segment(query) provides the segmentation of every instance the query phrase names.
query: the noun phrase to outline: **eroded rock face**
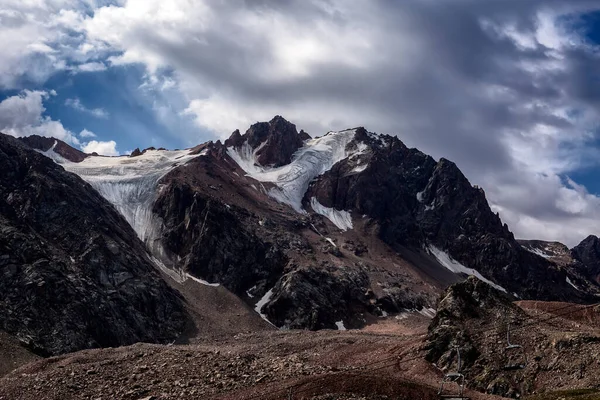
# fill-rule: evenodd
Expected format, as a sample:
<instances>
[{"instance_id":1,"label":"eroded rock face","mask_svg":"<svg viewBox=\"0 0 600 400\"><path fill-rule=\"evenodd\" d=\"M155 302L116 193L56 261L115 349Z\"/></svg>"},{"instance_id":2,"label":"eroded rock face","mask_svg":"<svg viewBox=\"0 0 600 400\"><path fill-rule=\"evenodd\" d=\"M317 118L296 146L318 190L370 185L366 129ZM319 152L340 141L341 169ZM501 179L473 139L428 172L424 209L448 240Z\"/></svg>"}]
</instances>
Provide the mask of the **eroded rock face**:
<instances>
[{"instance_id":1,"label":"eroded rock face","mask_svg":"<svg viewBox=\"0 0 600 400\"><path fill-rule=\"evenodd\" d=\"M234 131L230 138L224 144L228 147L232 146L238 148L247 143L252 149L256 151L256 160L262 166L269 166L278 167L290 163L292 155L302 146L304 140L310 139L309 135L303 131L299 134L296 129L295 125L289 122L280 116L275 116L270 122L259 122L251 126L244 135L240 135L239 130Z\"/></svg>"},{"instance_id":2,"label":"eroded rock face","mask_svg":"<svg viewBox=\"0 0 600 400\"><path fill-rule=\"evenodd\" d=\"M273 290L273 296L263 311L275 325L293 329L337 329L336 321L345 321L347 328L364 326L364 321L359 318L360 313L372 311L373 307L369 307L369 298L367 294L370 283L369 279L365 271L358 269L342 267L338 268L331 266L323 266L296 270L281 278Z\"/></svg>"},{"instance_id":3,"label":"eroded rock face","mask_svg":"<svg viewBox=\"0 0 600 400\"><path fill-rule=\"evenodd\" d=\"M54 152L72 162L82 162L88 155L72 147L60 140L36 135L33 135L28 137L22 137L18 139L32 148L45 152L53 148Z\"/></svg>"},{"instance_id":4,"label":"eroded rock face","mask_svg":"<svg viewBox=\"0 0 600 400\"><path fill-rule=\"evenodd\" d=\"M87 348L125 345L141 341L150 342L165 342L174 340L183 329L188 317L178 295L166 285L149 260L144 246L122 216L88 184L74 174L68 173L50 159L26 147L12 137L0 134L0 258L0 328L13 335L38 354L53 355Z\"/></svg>"}]
</instances>

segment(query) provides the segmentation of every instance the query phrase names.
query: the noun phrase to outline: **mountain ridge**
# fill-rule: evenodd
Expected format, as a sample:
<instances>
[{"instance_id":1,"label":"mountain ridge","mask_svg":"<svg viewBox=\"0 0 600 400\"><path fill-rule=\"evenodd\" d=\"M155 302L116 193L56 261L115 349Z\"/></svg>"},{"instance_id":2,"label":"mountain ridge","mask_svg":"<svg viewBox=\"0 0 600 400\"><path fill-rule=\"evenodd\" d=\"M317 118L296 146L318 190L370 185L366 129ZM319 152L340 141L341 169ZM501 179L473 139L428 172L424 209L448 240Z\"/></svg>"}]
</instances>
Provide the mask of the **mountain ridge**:
<instances>
[{"instance_id":1,"label":"mountain ridge","mask_svg":"<svg viewBox=\"0 0 600 400\"><path fill-rule=\"evenodd\" d=\"M337 327L340 320L353 327L362 327L372 318L406 309L426 309L434 306L437 294L447 285L473 273L519 298L549 300L592 301L599 291L597 283L591 282L575 268L565 268L520 246L509 229L489 207L483 189L472 186L455 164L444 158L437 161L416 149L410 149L396 136L374 134L361 127L328 134L312 139L279 115L270 121L254 124L242 135L236 130L226 142L210 142L196 146L185 161L168 168L149 189L150 203L144 206L154 222L151 250L169 269L184 271L208 282L220 283L251 305L260 304L258 312L280 327L319 329ZM134 158L144 163L151 157L170 157L167 151L152 150ZM81 162L82 170L93 164L92 156ZM76 173L78 166L64 165ZM334 296L327 288L337 287Z\"/></svg>"}]
</instances>

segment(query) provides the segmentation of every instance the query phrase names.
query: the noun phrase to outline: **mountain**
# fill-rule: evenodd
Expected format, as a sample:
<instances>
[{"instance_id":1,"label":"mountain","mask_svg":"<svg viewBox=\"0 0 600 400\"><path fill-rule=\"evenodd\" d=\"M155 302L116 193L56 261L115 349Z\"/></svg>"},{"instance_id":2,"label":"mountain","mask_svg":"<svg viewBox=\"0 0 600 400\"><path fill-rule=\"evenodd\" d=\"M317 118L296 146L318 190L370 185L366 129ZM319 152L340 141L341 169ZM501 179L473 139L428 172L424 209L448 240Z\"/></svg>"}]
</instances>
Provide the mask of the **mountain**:
<instances>
[{"instance_id":1,"label":"mountain","mask_svg":"<svg viewBox=\"0 0 600 400\"><path fill-rule=\"evenodd\" d=\"M9 136L0 133L0 259L0 329L15 337L24 345L39 355L53 355L87 348L125 345L141 341L152 342L169 342L177 338L184 329L188 319L181 297L165 283L151 261L144 246L128 223L105 198L79 177L66 171L52 160ZM66 156L79 154L56 142L46 152L63 148ZM31 140L25 142L47 146L47 141Z\"/></svg>"},{"instance_id":2,"label":"mountain","mask_svg":"<svg viewBox=\"0 0 600 400\"><path fill-rule=\"evenodd\" d=\"M130 156L106 157L81 153L54 139L0 137L0 168L11 173L0 175L0 368L0 397L39 398L40 391L61 399L106 396L130 398L191 398L218 396L230 398L279 398L283 395L317 398L435 398L442 374L454 371L459 348L470 398L492 399L499 395L517 398L547 391L550 399L563 395L560 389L596 385L599 329L598 308L576 303L597 303L599 291L600 240L593 235L571 250L559 242L517 239L489 206L483 189L472 185L455 164L445 159L436 160L395 137L375 134L359 127L312 138L278 115L270 121L253 124L244 134L236 130L226 142L208 142L185 150L137 149ZM87 350L33 363L11 372L16 366L41 356L88 348L119 346L141 341L186 343L185 347L139 344L111 349ZM522 353L507 355L508 342L521 345ZM528 358L518 372L506 367ZM18 348L20 342L36 353Z\"/></svg>"},{"instance_id":3,"label":"mountain","mask_svg":"<svg viewBox=\"0 0 600 400\"><path fill-rule=\"evenodd\" d=\"M589 281L573 268L567 268L524 247L490 209L482 188L472 186L455 164L445 158L437 161L416 149L407 148L397 137L372 133L359 127L312 138L278 115L270 121L253 124L243 135L236 130L226 142L208 142L187 150L172 151L148 149L131 157L103 157L90 155L79 161L39 148L66 169L82 177L126 218L164 272L180 283L190 278L224 287L255 308L262 317L277 327L319 329L357 328L386 315L412 310L430 314L442 290L472 274L510 295L523 299L593 301L599 289L598 283Z\"/></svg>"}]
</instances>

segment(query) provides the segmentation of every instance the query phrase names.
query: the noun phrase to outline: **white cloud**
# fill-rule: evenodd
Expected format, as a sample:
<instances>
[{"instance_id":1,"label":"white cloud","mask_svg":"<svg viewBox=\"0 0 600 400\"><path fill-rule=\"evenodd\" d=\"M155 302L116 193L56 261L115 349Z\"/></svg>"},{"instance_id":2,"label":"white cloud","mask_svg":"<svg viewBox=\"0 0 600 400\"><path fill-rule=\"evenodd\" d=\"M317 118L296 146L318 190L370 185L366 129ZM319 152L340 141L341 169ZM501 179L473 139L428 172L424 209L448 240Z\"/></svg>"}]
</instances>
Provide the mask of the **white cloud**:
<instances>
[{"instance_id":1,"label":"white cloud","mask_svg":"<svg viewBox=\"0 0 600 400\"><path fill-rule=\"evenodd\" d=\"M76 71L83 72L96 72L103 71L107 69L107 67L104 63L98 62L90 62L88 63L80 64L72 68Z\"/></svg>"},{"instance_id":2,"label":"white cloud","mask_svg":"<svg viewBox=\"0 0 600 400\"><path fill-rule=\"evenodd\" d=\"M100 155L111 156L117 156L120 154L116 149L116 142L111 140L112 141L100 141L92 140L91 142L85 143L81 146L82 151L86 153L96 153Z\"/></svg>"},{"instance_id":3,"label":"white cloud","mask_svg":"<svg viewBox=\"0 0 600 400\"><path fill-rule=\"evenodd\" d=\"M69 98L65 100L65 105L81 112L89 114L97 118L109 118L109 113L102 108L95 108L91 109L84 106L81 102L79 98Z\"/></svg>"},{"instance_id":4,"label":"white cloud","mask_svg":"<svg viewBox=\"0 0 600 400\"><path fill-rule=\"evenodd\" d=\"M44 91L35 91L25 90L17 95L9 97L0 102L0 131L7 134L19 137L33 135L37 135L57 138L71 144L78 145L79 141L73 133L64 127L60 121L56 121L47 116L44 116L45 108L42 102L56 93Z\"/></svg>"},{"instance_id":5,"label":"white cloud","mask_svg":"<svg viewBox=\"0 0 600 400\"><path fill-rule=\"evenodd\" d=\"M83 138L93 138L97 136L96 134L91 131L87 130L88 129L83 129L79 134L80 137Z\"/></svg>"}]
</instances>

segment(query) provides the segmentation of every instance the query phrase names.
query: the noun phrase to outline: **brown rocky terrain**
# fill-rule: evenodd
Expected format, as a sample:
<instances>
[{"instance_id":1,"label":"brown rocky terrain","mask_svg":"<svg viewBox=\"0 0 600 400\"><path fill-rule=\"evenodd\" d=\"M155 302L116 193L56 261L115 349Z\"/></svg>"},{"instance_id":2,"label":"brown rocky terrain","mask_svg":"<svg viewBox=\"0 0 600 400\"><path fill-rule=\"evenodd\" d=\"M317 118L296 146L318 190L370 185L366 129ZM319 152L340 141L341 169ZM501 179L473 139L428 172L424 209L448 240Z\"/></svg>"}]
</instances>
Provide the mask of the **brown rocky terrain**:
<instances>
[{"instance_id":1,"label":"brown rocky terrain","mask_svg":"<svg viewBox=\"0 0 600 400\"><path fill-rule=\"evenodd\" d=\"M382 323L388 326L387 333L352 331L277 331L247 334L184 346L168 346L141 344L116 349L92 350L46 359L20 368L0 381L0 398L10 399L17 394L23 399L37 398L42 394L49 399L65 399L112 398L135 399L149 398L160 399L275 399L288 398L290 391L293 399L438 399L436 394L439 372L418 356L424 352L418 350L429 319L418 315L405 318L401 323L393 318ZM493 399L493 397L470 393L473 399ZM412 360L404 366L401 359Z\"/></svg>"},{"instance_id":2,"label":"brown rocky terrain","mask_svg":"<svg viewBox=\"0 0 600 400\"><path fill-rule=\"evenodd\" d=\"M561 303L527 302L512 303L508 297L484 283L472 278L449 289L441 298L437 316L432 320L416 313L380 319L361 330L335 331L266 330L211 338L195 338L187 345L161 345L141 344L113 349L88 350L33 362L14 371L0 380L0 398L87 399L91 398L156 399L379 399L438 399L437 392L443 373L456 370L455 346L460 347L467 386L464 394L471 399L494 400L500 395L515 398L531 395L533 399L561 399L573 399L584 393L591 400L600 366L597 362L600 351L600 312L597 307ZM504 353L506 330L505 317L512 323L511 342L522 345L526 355L525 369L506 371L502 367L509 362ZM446 387L449 392L456 391L456 386L451 384Z\"/></svg>"}]
</instances>

